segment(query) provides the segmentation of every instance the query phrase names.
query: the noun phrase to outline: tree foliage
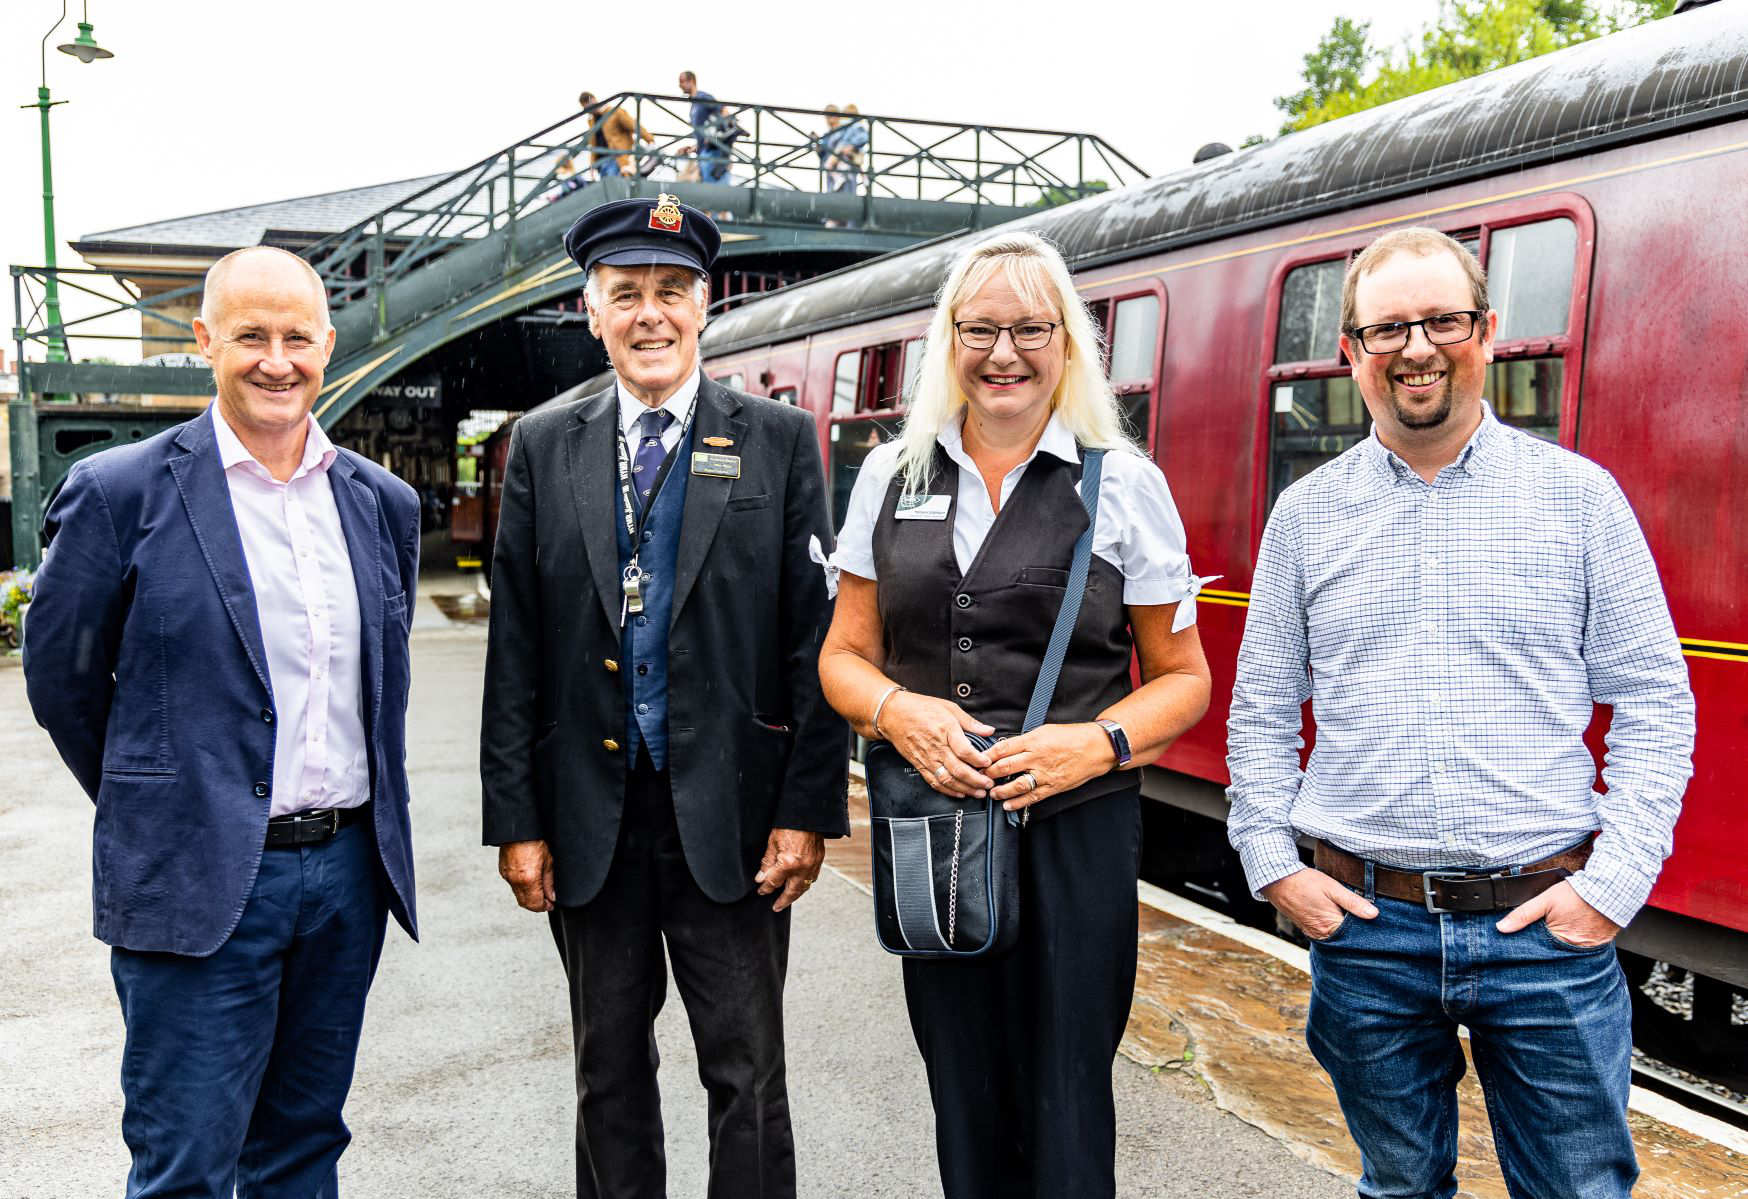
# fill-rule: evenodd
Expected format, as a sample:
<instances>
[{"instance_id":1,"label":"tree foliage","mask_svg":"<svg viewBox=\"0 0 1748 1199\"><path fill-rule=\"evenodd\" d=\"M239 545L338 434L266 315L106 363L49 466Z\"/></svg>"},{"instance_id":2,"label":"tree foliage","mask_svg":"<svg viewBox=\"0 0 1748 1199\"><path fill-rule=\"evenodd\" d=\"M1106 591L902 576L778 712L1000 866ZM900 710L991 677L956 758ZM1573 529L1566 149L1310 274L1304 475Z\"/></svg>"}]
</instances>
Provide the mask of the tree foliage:
<instances>
[{"instance_id":1,"label":"tree foliage","mask_svg":"<svg viewBox=\"0 0 1748 1199\"><path fill-rule=\"evenodd\" d=\"M1286 117L1281 133L1293 132L1668 15L1676 0L1441 0L1437 21L1392 53L1371 45L1369 24L1339 16L1314 50L1304 56L1304 88L1274 101Z\"/></svg>"}]
</instances>

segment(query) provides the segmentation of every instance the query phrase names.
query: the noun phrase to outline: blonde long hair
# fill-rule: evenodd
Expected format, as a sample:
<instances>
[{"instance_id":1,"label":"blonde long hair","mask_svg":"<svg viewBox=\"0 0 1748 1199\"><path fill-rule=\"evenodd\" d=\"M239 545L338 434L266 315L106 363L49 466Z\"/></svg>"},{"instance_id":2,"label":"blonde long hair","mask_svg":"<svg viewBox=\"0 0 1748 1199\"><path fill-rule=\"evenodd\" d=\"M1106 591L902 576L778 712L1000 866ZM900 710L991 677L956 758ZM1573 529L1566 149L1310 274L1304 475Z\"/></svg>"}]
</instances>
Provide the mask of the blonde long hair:
<instances>
[{"instance_id":1,"label":"blonde long hair","mask_svg":"<svg viewBox=\"0 0 1748 1199\"><path fill-rule=\"evenodd\" d=\"M1061 312L1067 352L1063 375L1051 400L1052 411L1083 447L1139 451L1124 432L1121 411L1104 370L1100 335L1083 300L1075 289L1061 252L1046 239L1028 231L1000 232L968 248L952 266L940 290L899 443L899 466L907 495L928 487L937 436L969 403L958 386L954 362L954 312L1000 270L1025 302L1041 309L1056 308Z\"/></svg>"}]
</instances>

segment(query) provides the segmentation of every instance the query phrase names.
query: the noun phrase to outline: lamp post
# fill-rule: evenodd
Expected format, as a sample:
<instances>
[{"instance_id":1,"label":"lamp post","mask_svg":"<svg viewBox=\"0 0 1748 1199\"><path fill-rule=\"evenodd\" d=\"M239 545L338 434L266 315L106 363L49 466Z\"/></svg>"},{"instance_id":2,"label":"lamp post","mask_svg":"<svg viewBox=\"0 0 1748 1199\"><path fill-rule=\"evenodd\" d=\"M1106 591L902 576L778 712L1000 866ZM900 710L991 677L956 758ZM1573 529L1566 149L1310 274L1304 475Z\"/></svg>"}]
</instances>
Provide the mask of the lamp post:
<instances>
[{"instance_id":1,"label":"lamp post","mask_svg":"<svg viewBox=\"0 0 1748 1199\"><path fill-rule=\"evenodd\" d=\"M20 107L40 109L41 133L45 265L48 269L45 290L45 307L50 332L46 345L47 359L52 362L67 362L67 346L61 327L62 319L59 303L52 177L49 109L63 101L52 101L46 79L46 49L48 40L66 19L66 0L62 0L61 16L41 40L41 79L35 104ZM92 36L87 5L83 11L86 18L78 23L79 34L73 41L59 45L57 49L86 63L113 57L112 53L98 45Z\"/></svg>"}]
</instances>

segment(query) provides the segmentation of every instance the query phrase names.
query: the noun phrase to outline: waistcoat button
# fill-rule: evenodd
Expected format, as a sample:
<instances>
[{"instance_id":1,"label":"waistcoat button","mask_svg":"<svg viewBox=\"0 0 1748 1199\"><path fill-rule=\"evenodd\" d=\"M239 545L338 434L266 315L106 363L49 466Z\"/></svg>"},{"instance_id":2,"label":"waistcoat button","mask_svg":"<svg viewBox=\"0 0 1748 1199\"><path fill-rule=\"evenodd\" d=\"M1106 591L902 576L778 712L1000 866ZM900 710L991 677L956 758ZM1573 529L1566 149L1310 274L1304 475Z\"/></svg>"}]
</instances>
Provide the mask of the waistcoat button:
<instances>
[{"instance_id":1,"label":"waistcoat button","mask_svg":"<svg viewBox=\"0 0 1748 1199\"><path fill-rule=\"evenodd\" d=\"M969 594L961 593L956 596L957 606L962 609L969 608L972 603L972 599Z\"/></svg>"},{"instance_id":2,"label":"waistcoat button","mask_svg":"<svg viewBox=\"0 0 1748 1199\"><path fill-rule=\"evenodd\" d=\"M967 652L971 650L973 644L970 638L961 636L957 643L957 648L962 652Z\"/></svg>"},{"instance_id":3,"label":"waistcoat button","mask_svg":"<svg viewBox=\"0 0 1748 1199\"><path fill-rule=\"evenodd\" d=\"M268 784L264 782L256 782L253 787L253 793L256 797L265 798L269 796L270 792L270 788Z\"/></svg>"},{"instance_id":4,"label":"waistcoat button","mask_svg":"<svg viewBox=\"0 0 1748 1199\"><path fill-rule=\"evenodd\" d=\"M972 691L971 686L967 683L960 683L955 688L955 693L961 698L969 697Z\"/></svg>"}]
</instances>

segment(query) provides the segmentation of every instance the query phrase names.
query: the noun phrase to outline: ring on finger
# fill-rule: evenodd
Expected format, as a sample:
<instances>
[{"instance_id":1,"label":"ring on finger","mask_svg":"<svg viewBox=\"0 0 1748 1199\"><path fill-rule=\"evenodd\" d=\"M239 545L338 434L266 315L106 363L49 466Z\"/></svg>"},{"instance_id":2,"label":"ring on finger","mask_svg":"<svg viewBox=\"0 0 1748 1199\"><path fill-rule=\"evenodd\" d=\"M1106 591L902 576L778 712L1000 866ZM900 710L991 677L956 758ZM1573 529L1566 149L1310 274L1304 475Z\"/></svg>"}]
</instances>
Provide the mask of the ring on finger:
<instances>
[{"instance_id":1,"label":"ring on finger","mask_svg":"<svg viewBox=\"0 0 1748 1199\"><path fill-rule=\"evenodd\" d=\"M1025 771L1023 776L1027 783L1027 794L1036 790L1038 786L1037 780L1031 771Z\"/></svg>"},{"instance_id":2,"label":"ring on finger","mask_svg":"<svg viewBox=\"0 0 1748 1199\"><path fill-rule=\"evenodd\" d=\"M949 775L949 768L944 764L938 764L935 769L934 774L935 778L939 780L945 780Z\"/></svg>"}]
</instances>

